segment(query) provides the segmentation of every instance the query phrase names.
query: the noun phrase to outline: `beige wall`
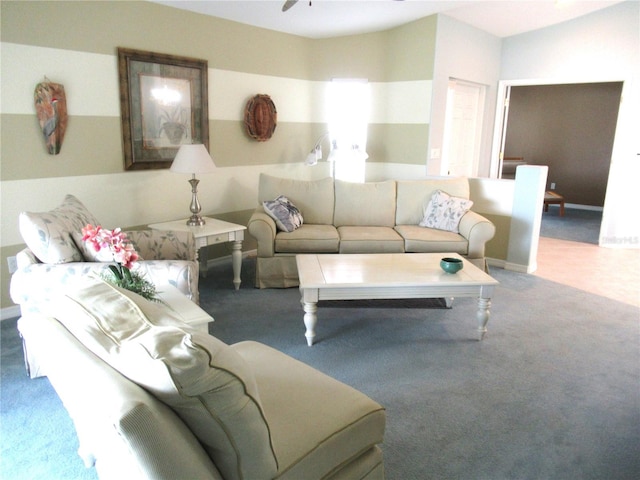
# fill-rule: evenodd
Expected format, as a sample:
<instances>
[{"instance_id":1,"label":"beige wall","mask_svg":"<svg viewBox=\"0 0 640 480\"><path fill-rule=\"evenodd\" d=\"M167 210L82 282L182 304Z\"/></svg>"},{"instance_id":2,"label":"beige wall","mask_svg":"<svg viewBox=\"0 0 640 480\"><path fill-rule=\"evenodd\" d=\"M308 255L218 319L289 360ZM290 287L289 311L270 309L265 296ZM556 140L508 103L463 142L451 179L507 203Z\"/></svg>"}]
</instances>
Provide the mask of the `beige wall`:
<instances>
[{"instance_id":1,"label":"beige wall","mask_svg":"<svg viewBox=\"0 0 640 480\"><path fill-rule=\"evenodd\" d=\"M2 98L0 116L2 123L0 158L2 308L9 308L7 258L23 248L16 222L20 211L46 211L56 206L67 192L76 195L106 227L141 225L187 216L190 196L186 177L163 170L124 172L123 164L116 50L121 47L206 59L209 67L209 93L210 149L217 167L216 174L201 177L199 196L204 212L244 224L254 205L259 172L293 177L318 178L329 174L326 161L311 169L301 164L316 138L327 130L323 102L327 82L336 77L368 78L374 91L368 149L373 175L382 169L392 177L394 168L423 175L429 131L432 76L437 18L431 17L385 32L323 40L314 40L278 33L145 2L81 1L63 2L1 1ZM52 156L46 152L33 107L33 89L45 76L65 86L70 121L60 155ZM246 101L257 93L269 94L278 108L278 126L271 141L254 143L244 132L242 118Z\"/></svg>"}]
</instances>

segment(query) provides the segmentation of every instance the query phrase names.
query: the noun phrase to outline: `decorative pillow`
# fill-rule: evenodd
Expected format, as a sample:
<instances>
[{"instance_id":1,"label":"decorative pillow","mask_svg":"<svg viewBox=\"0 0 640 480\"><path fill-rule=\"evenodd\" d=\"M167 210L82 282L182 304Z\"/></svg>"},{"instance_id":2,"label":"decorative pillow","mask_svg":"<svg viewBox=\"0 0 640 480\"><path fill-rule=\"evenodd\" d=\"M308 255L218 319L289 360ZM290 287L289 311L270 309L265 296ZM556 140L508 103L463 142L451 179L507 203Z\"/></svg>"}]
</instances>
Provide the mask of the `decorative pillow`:
<instances>
[{"instance_id":1,"label":"decorative pillow","mask_svg":"<svg viewBox=\"0 0 640 480\"><path fill-rule=\"evenodd\" d=\"M174 410L199 440L226 480L273 479L277 471L277 463L271 441L269 428L264 418L253 373L239 354L227 345L214 337L194 329L180 320L167 306L150 302L131 292L120 289L98 279L87 278L87 285L69 292L51 304L49 315L54 316L87 348L126 377L146 389Z\"/></svg>"},{"instance_id":2,"label":"decorative pillow","mask_svg":"<svg viewBox=\"0 0 640 480\"><path fill-rule=\"evenodd\" d=\"M426 227L458 233L459 233L459 224L462 217L472 206L473 202L464 198L452 197L440 190L436 190L432 196L424 212L424 219L418 224L422 227Z\"/></svg>"},{"instance_id":3,"label":"decorative pillow","mask_svg":"<svg viewBox=\"0 0 640 480\"><path fill-rule=\"evenodd\" d=\"M280 195L274 200L262 202L265 212L274 219L279 229L286 232L291 232L300 227L303 223L303 218L298 208L293 205L286 196Z\"/></svg>"},{"instance_id":4,"label":"decorative pillow","mask_svg":"<svg viewBox=\"0 0 640 480\"><path fill-rule=\"evenodd\" d=\"M52 211L39 213L23 212L19 214L19 229L22 237L28 247L42 263L56 264L72 262L82 262L84 258L74 239L81 240L82 236L81 230L87 223L98 224L95 218L77 198L72 195L66 195L62 203Z\"/></svg>"}]
</instances>

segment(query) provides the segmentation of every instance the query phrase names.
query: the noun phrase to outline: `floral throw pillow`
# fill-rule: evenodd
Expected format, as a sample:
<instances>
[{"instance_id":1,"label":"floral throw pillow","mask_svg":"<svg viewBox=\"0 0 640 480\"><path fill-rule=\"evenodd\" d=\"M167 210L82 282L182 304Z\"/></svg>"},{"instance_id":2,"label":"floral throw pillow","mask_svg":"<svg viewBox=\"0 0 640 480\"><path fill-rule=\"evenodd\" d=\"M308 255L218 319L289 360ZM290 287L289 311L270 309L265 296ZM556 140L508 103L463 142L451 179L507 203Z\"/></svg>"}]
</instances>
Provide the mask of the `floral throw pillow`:
<instances>
[{"instance_id":1,"label":"floral throw pillow","mask_svg":"<svg viewBox=\"0 0 640 480\"><path fill-rule=\"evenodd\" d=\"M262 202L265 212L274 219L279 229L286 232L291 232L297 229L303 224L303 218L298 208L293 205L286 196L280 195L274 200Z\"/></svg>"},{"instance_id":2,"label":"floral throw pillow","mask_svg":"<svg viewBox=\"0 0 640 480\"><path fill-rule=\"evenodd\" d=\"M19 216L19 229L22 237L28 247L41 262L55 264L74 262L82 262L84 258L76 243L77 237L82 237L81 229L88 223L97 224L97 220L74 195L66 195L62 203L54 209L48 212L22 212Z\"/></svg>"},{"instance_id":3,"label":"floral throw pillow","mask_svg":"<svg viewBox=\"0 0 640 480\"><path fill-rule=\"evenodd\" d=\"M458 233L459 233L459 224L462 217L471 207L474 203L470 200L451 196L441 190L437 190L433 194L425 210L423 220L418 224L422 227L426 227Z\"/></svg>"}]
</instances>

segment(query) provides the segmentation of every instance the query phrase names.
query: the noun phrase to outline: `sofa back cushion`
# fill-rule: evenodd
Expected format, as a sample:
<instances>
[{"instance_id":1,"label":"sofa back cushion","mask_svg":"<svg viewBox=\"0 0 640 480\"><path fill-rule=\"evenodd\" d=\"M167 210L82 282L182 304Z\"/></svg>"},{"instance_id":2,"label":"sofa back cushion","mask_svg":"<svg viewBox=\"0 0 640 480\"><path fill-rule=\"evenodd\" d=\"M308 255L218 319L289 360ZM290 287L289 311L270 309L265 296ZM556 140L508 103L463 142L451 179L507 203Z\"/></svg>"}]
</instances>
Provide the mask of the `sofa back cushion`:
<instances>
[{"instance_id":1,"label":"sofa back cushion","mask_svg":"<svg viewBox=\"0 0 640 480\"><path fill-rule=\"evenodd\" d=\"M336 201L335 206L334 223L336 227L345 226L380 226L393 227L395 223L396 201L396 181L358 183L335 180L335 193Z\"/></svg>"},{"instance_id":2,"label":"sofa back cushion","mask_svg":"<svg viewBox=\"0 0 640 480\"><path fill-rule=\"evenodd\" d=\"M23 212L19 214L19 229L22 237L28 247L42 263L58 264L63 263L84 261L84 257L77 245L82 243L82 228L88 224L97 225L98 223L96 219L77 198L72 195L66 195L62 203L53 210L46 212Z\"/></svg>"},{"instance_id":3,"label":"sofa back cushion","mask_svg":"<svg viewBox=\"0 0 640 480\"><path fill-rule=\"evenodd\" d=\"M129 379L146 389L173 409L199 440L226 480L273 478L277 470L269 429L264 417L253 373L241 356L228 346L214 337L194 329L184 323L164 305L147 301L139 296L96 279L86 287L71 291L52 306L52 314L86 347Z\"/></svg>"},{"instance_id":4,"label":"sofa back cushion","mask_svg":"<svg viewBox=\"0 0 640 480\"><path fill-rule=\"evenodd\" d=\"M74 423L79 441L78 454L87 466L94 465L100 478L120 478L124 480L131 478L168 479L186 478L216 480L224 480L195 436L168 406L112 368L86 348L56 319L39 315L23 315L16 324L24 343L33 377L44 374L58 394Z\"/></svg>"},{"instance_id":5,"label":"sofa back cushion","mask_svg":"<svg viewBox=\"0 0 640 480\"><path fill-rule=\"evenodd\" d=\"M333 179L328 177L320 180L308 181L275 177L262 173L259 180L258 201L262 206L262 202L271 201L282 195L286 196L297 208L300 212L305 224L318 224L329 225L333 224L334 202L334 190Z\"/></svg>"},{"instance_id":6,"label":"sofa back cushion","mask_svg":"<svg viewBox=\"0 0 640 480\"><path fill-rule=\"evenodd\" d=\"M418 225L424 218L425 210L433 195L438 189L453 197L469 199L469 183L467 177L447 177L445 178L439 178L420 180L397 181L397 208L395 216L396 225Z\"/></svg>"}]
</instances>

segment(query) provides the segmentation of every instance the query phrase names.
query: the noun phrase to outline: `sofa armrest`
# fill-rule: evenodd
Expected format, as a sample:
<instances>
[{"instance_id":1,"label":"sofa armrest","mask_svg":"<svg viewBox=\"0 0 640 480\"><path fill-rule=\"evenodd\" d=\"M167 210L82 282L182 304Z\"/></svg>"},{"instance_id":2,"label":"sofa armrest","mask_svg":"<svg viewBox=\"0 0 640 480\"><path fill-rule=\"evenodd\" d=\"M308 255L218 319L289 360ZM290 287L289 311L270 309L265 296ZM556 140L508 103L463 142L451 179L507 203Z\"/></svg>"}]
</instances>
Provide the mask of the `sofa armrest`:
<instances>
[{"instance_id":1,"label":"sofa armrest","mask_svg":"<svg viewBox=\"0 0 640 480\"><path fill-rule=\"evenodd\" d=\"M467 257L472 259L485 257L485 244L494 237L496 229L493 223L481 215L472 211L468 211L461 219L459 226L459 233L468 240L468 252Z\"/></svg>"},{"instance_id":2,"label":"sofa armrest","mask_svg":"<svg viewBox=\"0 0 640 480\"><path fill-rule=\"evenodd\" d=\"M250 218L248 224L248 231L257 241L257 257L273 257L275 252L275 238L277 231L277 227L274 220L261 209L256 209Z\"/></svg>"},{"instance_id":3,"label":"sofa armrest","mask_svg":"<svg viewBox=\"0 0 640 480\"><path fill-rule=\"evenodd\" d=\"M192 232L151 230L134 230L125 232L133 244L139 255L145 260L184 260L195 261L197 257L195 238Z\"/></svg>"},{"instance_id":4,"label":"sofa armrest","mask_svg":"<svg viewBox=\"0 0 640 480\"><path fill-rule=\"evenodd\" d=\"M81 285L87 275L100 275L107 272L109 267L113 263L101 262L73 262L62 264L54 264L32 263L18 269L12 276L10 286L10 295L14 303L21 305L22 312L41 312L41 303L53 300L64 289L76 284ZM198 292L199 268L198 262L185 260L159 261L139 261L134 264L133 270L141 273L161 291L163 285L171 284L193 301L198 304L199 298Z\"/></svg>"},{"instance_id":5,"label":"sofa armrest","mask_svg":"<svg viewBox=\"0 0 640 480\"><path fill-rule=\"evenodd\" d=\"M18 269L26 267L29 265L36 264L40 263L38 259L32 251L28 248L25 248L16 254L16 261Z\"/></svg>"},{"instance_id":6,"label":"sofa armrest","mask_svg":"<svg viewBox=\"0 0 640 480\"><path fill-rule=\"evenodd\" d=\"M140 272L143 276L151 281L155 285L158 292L162 292L163 285L171 285L176 288L184 295L195 303L199 305L199 263L194 260L145 260L134 263L133 270Z\"/></svg>"}]
</instances>

